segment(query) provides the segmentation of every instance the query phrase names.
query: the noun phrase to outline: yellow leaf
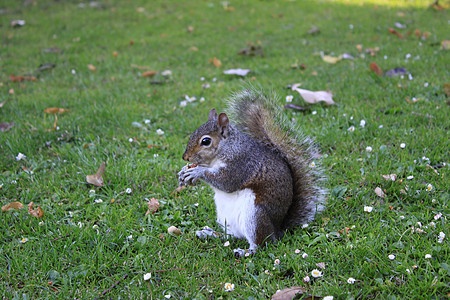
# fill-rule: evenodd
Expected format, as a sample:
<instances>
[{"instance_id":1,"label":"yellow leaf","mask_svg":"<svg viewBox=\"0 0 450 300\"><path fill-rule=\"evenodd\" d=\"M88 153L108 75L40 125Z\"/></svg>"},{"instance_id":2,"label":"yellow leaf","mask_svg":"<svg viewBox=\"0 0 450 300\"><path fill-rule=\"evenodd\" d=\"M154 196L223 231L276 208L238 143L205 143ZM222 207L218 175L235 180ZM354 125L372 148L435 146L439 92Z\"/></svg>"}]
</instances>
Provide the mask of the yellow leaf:
<instances>
[{"instance_id":1,"label":"yellow leaf","mask_svg":"<svg viewBox=\"0 0 450 300\"><path fill-rule=\"evenodd\" d=\"M93 71L94 73L96 71L96 67L94 65L90 64L87 65L87 66L89 70Z\"/></svg>"},{"instance_id":2,"label":"yellow leaf","mask_svg":"<svg viewBox=\"0 0 450 300\"><path fill-rule=\"evenodd\" d=\"M18 210L23 208L23 204L19 202L12 202L8 204L7 204L3 206L2 205L1 211L3 212L10 211L8 210L13 209Z\"/></svg>"},{"instance_id":3,"label":"yellow leaf","mask_svg":"<svg viewBox=\"0 0 450 300\"><path fill-rule=\"evenodd\" d=\"M341 60L342 59L342 55L338 57L334 57L326 55L322 57L323 61L327 62L328 63L335 64Z\"/></svg>"}]
</instances>

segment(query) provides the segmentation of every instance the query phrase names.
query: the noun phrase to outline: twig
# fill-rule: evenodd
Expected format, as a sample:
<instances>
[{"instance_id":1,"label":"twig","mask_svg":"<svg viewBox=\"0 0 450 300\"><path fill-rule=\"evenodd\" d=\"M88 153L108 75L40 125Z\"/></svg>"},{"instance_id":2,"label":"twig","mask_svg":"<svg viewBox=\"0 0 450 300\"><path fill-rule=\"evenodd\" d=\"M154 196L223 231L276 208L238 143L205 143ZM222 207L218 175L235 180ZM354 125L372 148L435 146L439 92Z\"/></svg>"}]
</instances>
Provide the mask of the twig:
<instances>
[{"instance_id":1,"label":"twig","mask_svg":"<svg viewBox=\"0 0 450 300\"><path fill-rule=\"evenodd\" d=\"M60 239L65 238L70 236L68 233L67 235L58 237L51 240L50 242L52 242Z\"/></svg>"},{"instance_id":2,"label":"twig","mask_svg":"<svg viewBox=\"0 0 450 300\"><path fill-rule=\"evenodd\" d=\"M113 285L104 291L102 292L102 296L103 296L109 292L110 290L114 288L119 284L121 280L117 280ZM127 278L128 276L128 274L125 274L122 278L122 280Z\"/></svg>"}]
</instances>

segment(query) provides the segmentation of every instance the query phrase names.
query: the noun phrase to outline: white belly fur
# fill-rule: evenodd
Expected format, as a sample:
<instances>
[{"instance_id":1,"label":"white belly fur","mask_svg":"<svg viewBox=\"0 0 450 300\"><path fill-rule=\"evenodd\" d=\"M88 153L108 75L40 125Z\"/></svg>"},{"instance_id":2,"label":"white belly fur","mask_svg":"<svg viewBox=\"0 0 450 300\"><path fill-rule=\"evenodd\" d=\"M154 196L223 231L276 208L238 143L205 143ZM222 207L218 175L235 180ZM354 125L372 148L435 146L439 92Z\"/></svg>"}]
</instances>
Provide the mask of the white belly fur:
<instances>
[{"instance_id":1,"label":"white belly fur","mask_svg":"<svg viewBox=\"0 0 450 300\"><path fill-rule=\"evenodd\" d=\"M254 240L255 236L255 228L256 224L255 219L256 208L254 203L255 195L252 190L246 189L231 193L227 193L214 188L215 194L214 198L217 212L217 222L222 225L228 234L238 238L246 238L251 244Z\"/></svg>"}]
</instances>

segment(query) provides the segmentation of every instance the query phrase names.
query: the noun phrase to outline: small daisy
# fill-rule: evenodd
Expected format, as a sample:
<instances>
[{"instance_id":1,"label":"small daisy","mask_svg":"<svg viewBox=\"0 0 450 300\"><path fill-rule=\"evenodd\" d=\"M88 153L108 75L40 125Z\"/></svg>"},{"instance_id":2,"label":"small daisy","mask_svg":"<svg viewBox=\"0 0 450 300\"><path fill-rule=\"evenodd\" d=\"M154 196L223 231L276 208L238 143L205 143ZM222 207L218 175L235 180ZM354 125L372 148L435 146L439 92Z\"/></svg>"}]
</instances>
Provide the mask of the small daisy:
<instances>
[{"instance_id":1,"label":"small daisy","mask_svg":"<svg viewBox=\"0 0 450 300\"><path fill-rule=\"evenodd\" d=\"M101 199L95 199L94 202L97 203L103 203L103 200Z\"/></svg>"},{"instance_id":2,"label":"small daisy","mask_svg":"<svg viewBox=\"0 0 450 300\"><path fill-rule=\"evenodd\" d=\"M442 213L439 213L435 215L434 218L436 220L440 219L442 217Z\"/></svg>"},{"instance_id":3,"label":"small daisy","mask_svg":"<svg viewBox=\"0 0 450 300\"><path fill-rule=\"evenodd\" d=\"M425 257L427 259L431 259L432 258L431 254L426 254Z\"/></svg>"},{"instance_id":4,"label":"small daisy","mask_svg":"<svg viewBox=\"0 0 450 300\"><path fill-rule=\"evenodd\" d=\"M405 143L401 143L400 146L403 150L406 146L406 144Z\"/></svg>"},{"instance_id":5,"label":"small daisy","mask_svg":"<svg viewBox=\"0 0 450 300\"><path fill-rule=\"evenodd\" d=\"M127 188L125 192L128 194L131 194L132 192L131 188Z\"/></svg>"},{"instance_id":6,"label":"small daisy","mask_svg":"<svg viewBox=\"0 0 450 300\"><path fill-rule=\"evenodd\" d=\"M134 141L133 138L129 138L128 141L131 143Z\"/></svg>"},{"instance_id":7,"label":"small daisy","mask_svg":"<svg viewBox=\"0 0 450 300\"><path fill-rule=\"evenodd\" d=\"M269 270L265 270L264 272L266 275L270 275L270 274Z\"/></svg>"},{"instance_id":8,"label":"small daisy","mask_svg":"<svg viewBox=\"0 0 450 300\"><path fill-rule=\"evenodd\" d=\"M307 228L309 225L306 223L302 225L302 228Z\"/></svg>"},{"instance_id":9,"label":"small daisy","mask_svg":"<svg viewBox=\"0 0 450 300\"><path fill-rule=\"evenodd\" d=\"M83 227L83 223L79 222L78 221L77 225L80 229L81 228Z\"/></svg>"},{"instance_id":10,"label":"small daisy","mask_svg":"<svg viewBox=\"0 0 450 300\"><path fill-rule=\"evenodd\" d=\"M378 128L381 129L385 126L382 125L379 125Z\"/></svg>"},{"instance_id":11,"label":"small daisy","mask_svg":"<svg viewBox=\"0 0 450 300\"><path fill-rule=\"evenodd\" d=\"M171 294L166 294L168 295L164 295L164 296L166 299L170 299L171 298Z\"/></svg>"},{"instance_id":12,"label":"small daisy","mask_svg":"<svg viewBox=\"0 0 450 300\"><path fill-rule=\"evenodd\" d=\"M321 277L323 276L322 272L316 269L314 269L313 271L312 269L311 275L315 278Z\"/></svg>"},{"instance_id":13,"label":"small daisy","mask_svg":"<svg viewBox=\"0 0 450 300\"><path fill-rule=\"evenodd\" d=\"M39 221L39 226L43 226L44 224L44 222L42 220L40 223Z\"/></svg>"},{"instance_id":14,"label":"small daisy","mask_svg":"<svg viewBox=\"0 0 450 300\"><path fill-rule=\"evenodd\" d=\"M17 156L14 158L18 161L19 161L27 157L23 154L19 152Z\"/></svg>"},{"instance_id":15,"label":"small daisy","mask_svg":"<svg viewBox=\"0 0 450 300\"><path fill-rule=\"evenodd\" d=\"M353 278L351 277L347 279L347 283L352 284L354 284L356 280Z\"/></svg>"},{"instance_id":16,"label":"small daisy","mask_svg":"<svg viewBox=\"0 0 450 300\"><path fill-rule=\"evenodd\" d=\"M11 184L17 184L17 181L15 180L13 180L12 179Z\"/></svg>"},{"instance_id":17,"label":"small daisy","mask_svg":"<svg viewBox=\"0 0 450 300\"><path fill-rule=\"evenodd\" d=\"M188 102L185 100L184 100L180 102L180 107L186 107Z\"/></svg>"},{"instance_id":18,"label":"small daisy","mask_svg":"<svg viewBox=\"0 0 450 300\"><path fill-rule=\"evenodd\" d=\"M308 256L308 254L307 253L303 253L302 256L302 258L307 258Z\"/></svg>"},{"instance_id":19,"label":"small daisy","mask_svg":"<svg viewBox=\"0 0 450 300\"><path fill-rule=\"evenodd\" d=\"M244 255L245 257L249 257L250 256L250 252L246 252Z\"/></svg>"},{"instance_id":20,"label":"small daisy","mask_svg":"<svg viewBox=\"0 0 450 300\"><path fill-rule=\"evenodd\" d=\"M335 298L332 296L326 296L321 299L323 300L332 300Z\"/></svg>"},{"instance_id":21,"label":"small daisy","mask_svg":"<svg viewBox=\"0 0 450 300\"><path fill-rule=\"evenodd\" d=\"M365 120L361 120L360 122L360 126L363 127L365 127L366 123L366 121Z\"/></svg>"},{"instance_id":22,"label":"small daisy","mask_svg":"<svg viewBox=\"0 0 450 300\"><path fill-rule=\"evenodd\" d=\"M224 288L226 292L230 292L234 290L235 289L235 285L231 283L225 283Z\"/></svg>"},{"instance_id":23,"label":"small daisy","mask_svg":"<svg viewBox=\"0 0 450 300\"><path fill-rule=\"evenodd\" d=\"M406 216L402 215L398 217L403 220L404 219L406 218L404 217Z\"/></svg>"},{"instance_id":24,"label":"small daisy","mask_svg":"<svg viewBox=\"0 0 450 300\"><path fill-rule=\"evenodd\" d=\"M204 102L205 100L204 96L203 98L202 96L199 100L200 102Z\"/></svg>"},{"instance_id":25,"label":"small daisy","mask_svg":"<svg viewBox=\"0 0 450 300\"><path fill-rule=\"evenodd\" d=\"M311 168L317 167L316 166L316 165L314 161L310 163L309 166Z\"/></svg>"},{"instance_id":26,"label":"small daisy","mask_svg":"<svg viewBox=\"0 0 450 300\"><path fill-rule=\"evenodd\" d=\"M99 229L99 226L96 224L95 223L92 227L92 229L97 230L95 229Z\"/></svg>"},{"instance_id":27,"label":"small daisy","mask_svg":"<svg viewBox=\"0 0 450 300\"><path fill-rule=\"evenodd\" d=\"M146 124L150 124L152 122L148 119L147 119L143 122Z\"/></svg>"},{"instance_id":28,"label":"small daisy","mask_svg":"<svg viewBox=\"0 0 450 300\"><path fill-rule=\"evenodd\" d=\"M95 194L95 190L91 190L90 189L89 194Z\"/></svg>"},{"instance_id":29,"label":"small daisy","mask_svg":"<svg viewBox=\"0 0 450 300\"><path fill-rule=\"evenodd\" d=\"M436 203L438 201L436 199L432 199L432 203Z\"/></svg>"},{"instance_id":30,"label":"small daisy","mask_svg":"<svg viewBox=\"0 0 450 300\"><path fill-rule=\"evenodd\" d=\"M395 259L395 255L391 254L389 256L388 254L388 258L391 260L394 260Z\"/></svg>"},{"instance_id":31,"label":"small daisy","mask_svg":"<svg viewBox=\"0 0 450 300\"><path fill-rule=\"evenodd\" d=\"M429 192L433 190L433 188L432 184L428 184L426 190Z\"/></svg>"},{"instance_id":32,"label":"small daisy","mask_svg":"<svg viewBox=\"0 0 450 300\"><path fill-rule=\"evenodd\" d=\"M28 240L28 238L22 238L19 242L19 243L23 243L22 244L27 242Z\"/></svg>"},{"instance_id":33,"label":"small daisy","mask_svg":"<svg viewBox=\"0 0 450 300\"><path fill-rule=\"evenodd\" d=\"M279 263L281 263L279 259L275 259L274 264L276 266L281 264Z\"/></svg>"},{"instance_id":34,"label":"small daisy","mask_svg":"<svg viewBox=\"0 0 450 300\"><path fill-rule=\"evenodd\" d=\"M155 153L156 154L153 154L154 159L155 158L159 157L159 154Z\"/></svg>"},{"instance_id":35,"label":"small daisy","mask_svg":"<svg viewBox=\"0 0 450 300\"><path fill-rule=\"evenodd\" d=\"M301 251L298 249L297 248L294 252L296 253L294 254L299 254Z\"/></svg>"},{"instance_id":36,"label":"small daisy","mask_svg":"<svg viewBox=\"0 0 450 300\"><path fill-rule=\"evenodd\" d=\"M294 97L292 95L288 95L287 97L286 95L286 102L292 102Z\"/></svg>"},{"instance_id":37,"label":"small daisy","mask_svg":"<svg viewBox=\"0 0 450 300\"><path fill-rule=\"evenodd\" d=\"M428 87L429 85L428 81L427 83L426 81L424 84L424 87Z\"/></svg>"},{"instance_id":38,"label":"small daisy","mask_svg":"<svg viewBox=\"0 0 450 300\"><path fill-rule=\"evenodd\" d=\"M224 244L224 247L228 247L230 244L229 240L228 242L227 240Z\"/></svg>"},{"instance_id":39,"label":"small daisy","mask_svg":"<svg viewBox=\"0 0 450 300\"><path fill-rule=\"evenodd\" d=\"M317 111L312 111L312 115L316 115L317 113Z\"/></svg>"},{"instance_id":40,"label":"small daisy","mask_svg":"<svg viewBox=\"0 0 450 300\"><path fill-rule=\"evenodd\" d=\"M347 131L352 132L356 131L355 130L355 127L354 126L350 126L347 130Z\"/></svg>"},{"instance_id":41,"label":"small daisy","mask_svg":"<svg viewBox=\"0 0 450 300\"><path fill-rule=\"evenodd\" d=\"M371 146L367 146L369 147L366 147L365 151L366 149L366 152L372 152L373 148Z\"/></svg>"},{"instance_id":42,"label":"small daisy","mask_svg":"<svg viewBox=\"0 0 450 300\"><path fill-rule=\"evenodd\" d=\"M436 226L436 223L435 222L431 222L430 221L429 226L434 227Z\"/></svg>"},{"instance_id":43,"label":"small daisy","mask_svg":"<svg viewBox=\"0 0 450 300\"><path fill-rule=\"evenodd\" d=\"M439 235L438 243L443 243L443 241L445 237L446 236L444 232L440 232Z\"/></svg>"},{"instance_id":44,"label":"small daisy","mask_svg":"<svg viewBox=\"0 0 450 300\"><path fill-rule=\"evenodd\" d=\"M151 273L147 273L143 275L144 282L145 281L146 281L150 279L151 279Z\"/></svg>"},{"instance_id":45,"label":"small daisy","mask_svg":"<svg viewBox=\"0 0 450 300\"><path fill-rule=\"evenodd\" d=\"M411 270L410 269L406 269L406 272L409 274L411 274Z\"/></svg>"},{"instance_id":46,"label":"small daisy","mask_svg":"<svg viewBox=\"0 0 450 300\"><path fill-rule=\"evenodd\" d=\"M414 177L415 176L411 175L406 177L408 178L406 179L410 180L414 178Z\"/></svg>"},{"instance_id":47,"label":"small daisy","mask_svg":"<svg viewBox=\"0 0 450 300\"><path fill-rule=\"evenodd\" d=\"M161 129L157 129L156 132L158 135L164 135L164 131Z\"/></svg>"},{"instance_id":48,"label":"small daisy","mask_svg":"<svg viewBox=\"0 0 450 300\"><path fill-rule=\"evenodd\" d=\"M373 207L369 206L364 206L364 212L366 212L370 213L373 209Z\"/></svg>"},{"instance_id":49,"label":"small daisy","mask_svg":"<svg viewBox=\"0 0 450 300\"><path fill-rule=\"evenodd\" d=\"M305 276L303 279L304 282L309 282L310 281L310 277L309 276Z\"/></svg>"},{"instance_id":50,"label":"small daisy","mask_svg":"<svg viewBox=\"0 0 450 300\"><path fill-rule=\"evenodd\" d=\"M72 69L71 72L74 76L76 74L76 70L74 69Z\"/></svg>"}]
</instances>

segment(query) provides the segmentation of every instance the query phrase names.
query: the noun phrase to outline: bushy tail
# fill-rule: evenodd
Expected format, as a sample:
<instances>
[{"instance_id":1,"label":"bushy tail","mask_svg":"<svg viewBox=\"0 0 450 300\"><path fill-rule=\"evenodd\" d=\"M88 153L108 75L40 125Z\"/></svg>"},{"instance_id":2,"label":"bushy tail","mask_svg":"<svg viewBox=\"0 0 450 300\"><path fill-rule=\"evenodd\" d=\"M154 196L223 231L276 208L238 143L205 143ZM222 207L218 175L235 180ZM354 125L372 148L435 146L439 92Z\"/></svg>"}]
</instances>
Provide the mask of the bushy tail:
<instances>
[{"instance_id":1,"label":"bushy tail","mask_svg":"<svg viewBox=\"0 0 450 300\"><path fill-rule=\"evenodd\" d=\"M294 185L294 198L284 223L284 229L296 225L304 224L313 220L316 213L324 209L326 190L322 185L325 178L318 162L320 154L316 146L312 140L301 133L300 129L284 116L280 105L276 103L277 97L268 97L261 91L252 87L234 94L229 101L230 115L240 130L280 152L285 158L288 163L292 173Z\"/></svg>"}]
</instances>

